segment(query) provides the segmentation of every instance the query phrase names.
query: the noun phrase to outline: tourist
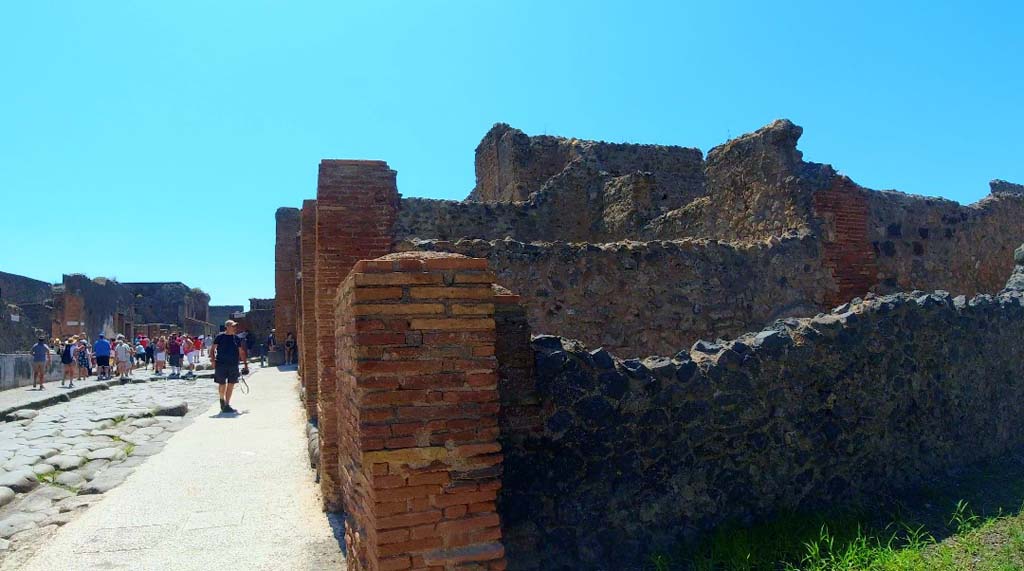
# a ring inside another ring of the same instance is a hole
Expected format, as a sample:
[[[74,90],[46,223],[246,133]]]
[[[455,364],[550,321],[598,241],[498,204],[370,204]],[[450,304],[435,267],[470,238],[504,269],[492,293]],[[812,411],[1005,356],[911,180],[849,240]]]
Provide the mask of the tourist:
[[[296,341],[293,332],[288,332],[285,343],[285,365],[294,364],[295,359],[295,355]]]
[[[276,339],[276,329],[272,329],[267,339],[267,343],[266,344],[268,352],[274,352],[276,349],[277,340]]]
[[[163,376],[163,371],[166,365],[166,359],[167,341],[165,336],[160,336],[156,342],[155,352],[154,357],[155,361],[154,368],[156,376]]]
[[[130,373],[129,369],[131,356],[133,352],[131,347],[122,335],[118,335],[114,352],[117,368],[117,373],[122,384],[128,381]]]
[[[225,332],[218,335],[214,340],[210,348],[210,356],[215,368],[214,380],[218,385],[221,409],[222,413],[238,413],[235,409],[230,406],[230,402],[234,386],[240,378],[239,361],[247,362],[247,351],[241,338],[236,335],[236,322],[229,320],[225,322]]]
[[[199,350],[197,345],[198,341],[191,337],[186,336],[183,345],[183,350],[187,363],[187,367],[188,371],[183,378],[189,379],[193,379],[196,377],[194,370],[199,361]]]
[[[167,343],[167,350],[171,369],[171,373],[167,379],[179,379],[182,362],[182,343],[178,333],[174,332],[171,336]]]
[[[145,348],[145,362],[148,369],[148,366],[154,363],[154,353],[155,347],[153,342],[147,336],[143,336],[142,343]]]
[[[36,389],[36,384],[38,384],[38,390],[42,390],[46,387],[44,385],[46,372],[51,359],[49,346],[47,346],[45,337],[39,336],[37,342],[31,349],[33,368],[33,382],[32,389]]]
[[[60,361],[64,368],[64,373],[61,377],[60,382],[60,386],[64,386],[65,381],[71,384],[67,388],[74,387],[75,373],[75,346],[79,341],[72,336],[62,347],[60,351]]]
[[[106,380],[111,378],[110,366],[111,346],[110,342],[106,340],[105,335],[101,332],[93,347],[93,351],[96,359],[98,377],[97,380]]]
[[[78,366],[78,380],[82,381],[90,375],[90,358],[91,360],[90,350],[87,341],[84,339],[80,339],[75,350],[75,360]]]
[[[135,359],[133,368],[141,367],[143,370],[148,369],[146,347],[142,343],[141,337],[136,343],[134,348],[135,350]]]

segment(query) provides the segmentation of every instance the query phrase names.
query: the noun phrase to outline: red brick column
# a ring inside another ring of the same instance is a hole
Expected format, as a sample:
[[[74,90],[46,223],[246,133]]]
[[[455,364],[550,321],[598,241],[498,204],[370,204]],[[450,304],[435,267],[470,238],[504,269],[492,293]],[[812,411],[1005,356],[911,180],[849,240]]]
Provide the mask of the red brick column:
[[[316,289],[316,200],[305,200],[301,209],[300,230],[301,251],[300,256],[301,286],[302,290],[300,310],[301,328],[301,336],[299,340],[299,348],[300,354],[299,369],[302,380],[304,401],[308,417],[314,420],[317,416],[317,381],[318,377],[316,353],[316,313],[315,309],[316,299],[315,293]]]
[[[824,221],[824,265],[831,270],[838,289],[825,299],[831,306],[840,305],[855,297],[865,295],[876,282],[878,270],[873,249],[868,236],[868,205],[866,192],[846,177],[839,176],[829,189],[816,192],[813,198],[814,212]]]
[[[296,314],[295,297],[295,280],[298,269],[298,253],[295,246],[295,235],[299,230],[300,214],[298,209],[281,207],[276,212],[275,277],[275,321],[274,326],[277,330],[277,338],[283,342],[289,332],[295,332],[296,325],[295,318]]]
[[[500,570],[506,568],[496,498],[501,486],[502,460],[498,423],[500,407],[498,402],[493,283],[486,261],[451,254],[403,253],[358,263],[341,288],[335,317],[338,327],[337,344],[340,476],[338,486],[348,518],[345,532],[350,569],[377,571],[415,569],[446,570]]]
[[[317,372],[317,411],[321,456],[321,482],[326,508],[334,512],[339,506],[338,487],[338,421],[336,409],[335,311],[338,287],[358,260],[378,257],[390,252],[394,224],[400,199],[396,186],[396,173],[381,161],[324,160],[320,164],[317,194],[316,221],[316,287],[315,292]]]

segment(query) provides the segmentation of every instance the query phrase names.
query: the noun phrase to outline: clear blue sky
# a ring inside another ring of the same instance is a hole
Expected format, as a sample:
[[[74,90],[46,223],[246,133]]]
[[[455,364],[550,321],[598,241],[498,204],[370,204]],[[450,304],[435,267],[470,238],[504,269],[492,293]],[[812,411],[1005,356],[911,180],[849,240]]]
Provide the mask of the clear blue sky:
[[[273,297],[274,210],[314,196],[317,164],[321,158],[384,158],[397,170],[402,195],[462,199],[474,186],[473,149],[491,124],[502,120],[531,134],[545,133],[606,140],[710,147],[784,116],[806,128],[800,145],[807,159],[831,164],[863,185],[974,202],[986,194],[992,177],[1024,182],[1024,5],[1013,2],[664,2],[538,1],[268,2],[250,1],[100,2],[6,2],[0,10],[0,189],[4,228],[0,235],[0,269],[56,282],[62,273],[80,272],[132,281],[182,281],[212,293],[214,304],[246,303],[249,297]]]

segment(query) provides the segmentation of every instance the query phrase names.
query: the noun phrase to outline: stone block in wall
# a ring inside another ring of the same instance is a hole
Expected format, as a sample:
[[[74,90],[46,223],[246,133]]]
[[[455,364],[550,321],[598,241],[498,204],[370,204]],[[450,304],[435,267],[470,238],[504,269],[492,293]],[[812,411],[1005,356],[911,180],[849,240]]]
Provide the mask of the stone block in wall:
[[[336,450],[339,473],[336,492],[347,514],[345,538],[351,570],[418,569],[459,570],[505,570],[501,525],[496,504],[501,485],[503,455],[499,438],[498,368],[495,353],[495,298],[492,288],[494,278],[485,261],[449,254],[409,253],[358,262],[340,288],[334,321],[337,329],[336,356]]]

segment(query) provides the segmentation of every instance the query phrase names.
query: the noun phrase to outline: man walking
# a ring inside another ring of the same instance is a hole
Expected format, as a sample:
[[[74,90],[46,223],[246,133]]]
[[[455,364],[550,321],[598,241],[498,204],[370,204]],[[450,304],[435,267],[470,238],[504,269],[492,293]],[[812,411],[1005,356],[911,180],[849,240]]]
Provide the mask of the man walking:
[[[31,352],[33,360],[33,383],[32,388],[35,389],[37,382],[40,390],[44,389],[45,376],[47,367],[50,362],[50,350],[46,343],[45,337],[39,337],[36,344],[31,348]]]
[[[247,362],[247,350],[242,340],[236,334],[237,323],[229,319],[225,324],[225,332],[221,333],[214,339],[210,349],[210,359],[215,365],[215,372],[214,379],[218,386],[222,413],[238,413],[235,409],[230,406],[230,402],[234,386],[240,378],[239,361]]]
[[[111,378],[110,366],[111,348],[110,342],[105,339],[105,335],[101,333],[94,345],[93,352],[96,360],[96,364],[98,369],[97,380],[106,380]]]
[[[129,363],[132,353],[132,349],[123,336],[117,336],[117,344],[115,350],[116,364],[120,382],[124,385],[129,379]]]

